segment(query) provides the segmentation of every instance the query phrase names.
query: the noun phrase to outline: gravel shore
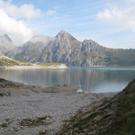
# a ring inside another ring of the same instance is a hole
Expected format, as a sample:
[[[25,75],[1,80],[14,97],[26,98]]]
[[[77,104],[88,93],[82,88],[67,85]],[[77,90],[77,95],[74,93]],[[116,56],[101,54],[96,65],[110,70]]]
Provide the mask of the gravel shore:
[[[82,107],[91,104],[92,102],[99,101],[105,97],[112,97],[117,93],[102,93],[98,94],[92,93],[87,94],[83,93],[78,93],[76,92],[79,88],[75,86],[71,86],[65,87],[61,86],[57,86],[46,88],[44,88],[36,86],[25,86],[27,85],[11,82],[15,84],[16,85],[12,87],[0,87],[0,92],[6,94],[0,96],[0,135],[41,135],[45,134],[50,135],[54,135],[62,126],[65,122],[69,120],[71,116],[72,116]],[[16,86],[20,86],[18,87],[14,87]]]

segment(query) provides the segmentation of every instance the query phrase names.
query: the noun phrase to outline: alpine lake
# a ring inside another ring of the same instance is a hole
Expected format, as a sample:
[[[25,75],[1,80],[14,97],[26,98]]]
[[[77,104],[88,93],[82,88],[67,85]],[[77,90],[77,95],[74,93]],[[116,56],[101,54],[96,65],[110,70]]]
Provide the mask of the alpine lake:
[[[67,67],[69,68],[61,69],[55,69],[57,68],[52,69],[47,68],[31,69],[16,69],[0,70],[0,78],[2,78],[13,81],[23,83],[29,85],[36,85],[44,87],[48,87],[57,85],[64,86],[62,85],[66,84],[69,86],[80,86],[80,89],[84,91],[82,92],[89,93],[98,93],[111,92],[115,92],[122,91],[127,85],[127,84],[135,78],[135,68],[95,68],[71,67]]]

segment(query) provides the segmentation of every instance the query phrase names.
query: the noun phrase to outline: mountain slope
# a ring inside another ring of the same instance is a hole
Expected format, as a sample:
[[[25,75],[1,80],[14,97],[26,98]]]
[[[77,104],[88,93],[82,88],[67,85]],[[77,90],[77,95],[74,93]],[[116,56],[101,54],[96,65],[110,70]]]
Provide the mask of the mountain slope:
[[[15,60],[16,59],[12,59],[2,54],[0,54],[0,66],[32,66],[32,64],[27,62]]]
[[[106,49],[105,53],[106,57],[105,60],[108,66],[110,65],[113,66],[113,65],[120,66],[118,65],[123,66],[128,66],[126,67],[130,66],[133,67],[131,66],[135,66],[135,49]]]
[[[67,120],[68,123],[59,131],[58,135],[64,135],[68,134],[73,135],[80,135],[78,134],[85,135],[134,135],[135,133],[135,127],[134,129],[135,121],[135,78],[124,90],[110,100],[106,99],[105,98],[103,103],[103,101],[99,103],[94,103],[90,105],[80,109],[76,115],[69,120]]]
[[[112,67],[118,67],[120,66],[125,67],[129,66],[131,67],[135,66],[135,49],[129,49],[131,50],[125,49],[112,49],[104,47],[95,42],[91,40],[85,40],[81,42],[76,39],[71,35],[65,31],[61,30],[55,37],[48,37],[43,35],[39,35],[35,36],[27,42],[21,46],[5,54],[8,56],[17,59],[34,63],[38,62],[43,63],[64,63],[69,66],[75,66],[92,67],[90,66],[96,67],[100,66],[105,67],[105,66]]]

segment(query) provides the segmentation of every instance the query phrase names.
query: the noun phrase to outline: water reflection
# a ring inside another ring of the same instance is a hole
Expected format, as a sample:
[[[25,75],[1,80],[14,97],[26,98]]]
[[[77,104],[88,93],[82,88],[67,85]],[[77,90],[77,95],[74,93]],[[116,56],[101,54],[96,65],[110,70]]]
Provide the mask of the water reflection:
[[[57,85],[64,85],[64,84],[80,86],[83,91],[88,92],[113,92],[122,90],[134,77],[135,79],[135,70],[131,69],[120,69],[111,68],[113,69],[107,68],[69,68],[65,69],[39,69],[11,70],[0,70],[0,77],[10,80],[27,84],[32,85],[39,85],[45,87]]]

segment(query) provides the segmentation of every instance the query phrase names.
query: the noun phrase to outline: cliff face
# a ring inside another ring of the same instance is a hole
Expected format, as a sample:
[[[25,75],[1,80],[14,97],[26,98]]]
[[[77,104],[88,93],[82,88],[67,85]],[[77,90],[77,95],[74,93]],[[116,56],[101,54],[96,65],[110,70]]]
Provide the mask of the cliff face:
[[[65,31],[63,30],[57,34],[56,37],[49,37],[41,35],[34,36],[34,37],[27,42],[21,46],[13,50],[6,53],[9,57],[34,63],[40,62],[41,63],[64,63],[68,66],[81,66],[85,67],[96,66],[109,66],[113,67],[126,66],[135,66],[135,49],[131,50],[113,49],[106,48],[91,40],[85,40],[81,42],[76,39],[71,35]]]

